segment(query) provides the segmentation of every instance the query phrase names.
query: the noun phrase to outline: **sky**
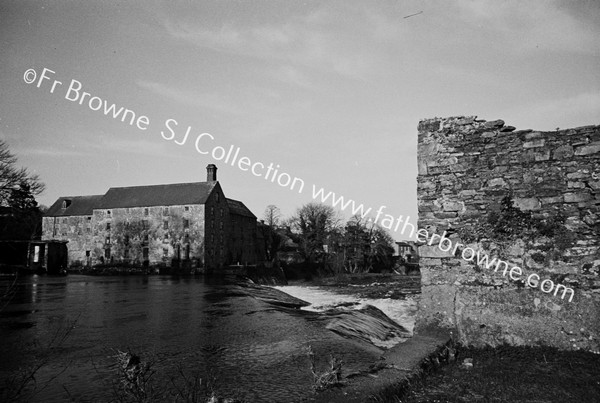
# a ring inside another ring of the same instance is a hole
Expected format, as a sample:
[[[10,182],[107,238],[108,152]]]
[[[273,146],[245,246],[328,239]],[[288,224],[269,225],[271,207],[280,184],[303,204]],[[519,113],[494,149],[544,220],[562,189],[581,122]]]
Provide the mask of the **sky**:
[[[313,190],[321,189],[375,210],[417,221],[417,125],[421,119],[465,115],[487,120],[501,119],[518,129],[552,130],[600,123],[600,1],[260,1],[10,1],[0,0],[0,139],[6,140],[20,165],[39,175],[47,187],[37,202],[49,206],[60,196],[102,194],[112,187],[205,181],[207,164],[217,164],[219,180],[226,196],[243,201],[260,220],[267,205],[277,205],[285,218],[313,199]],[[112,106],[131,110],[124,120],[104,111]],[[221,154],[232,147],[238,157],[232,166]],[[395,239],[406,239],[402,233],[391,233]],[[351,205],[341,213],[349,218]]]

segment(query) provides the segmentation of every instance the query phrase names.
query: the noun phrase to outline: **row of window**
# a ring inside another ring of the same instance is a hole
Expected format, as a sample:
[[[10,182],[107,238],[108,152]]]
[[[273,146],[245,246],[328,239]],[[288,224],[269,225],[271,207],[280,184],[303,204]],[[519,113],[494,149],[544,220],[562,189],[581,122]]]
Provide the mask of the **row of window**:
[[[190,220],[188,219],[183,219],[183,228],[189,228]],[[149,228],[148,221],[146,220],[142,220],[142,227],[143,229],[147,229]],[[163,229],[167,230],[169,227],[169,221],[165,220],[163,222]],[[110,231],[112,226],[111,222],[107,222],[106,225],[106,231]],[[127,222],[125,224],[125,228],[129,228],[131,223]]]
[[[213,216],[215,215],[215,207],[213,206],[211,206],[210,212],[212,217]],[[225,209],[221,208],[219,210],[220,217],[223,218],[224,216],[224,210]]]
[[[111,259],[111,247],[107,246],[104,250],[104,259]],[[189,260],[190,256],[190,246],[189,244],[185,246],[184,253],[184,258]],[[143,249],[143,258],[148,259],[149,254],[149,250],[146,246]],[[128,260],[129,256],[129,249],[126,247],[123,251],[123,258]],[[169,257],[169,248],[163,248],[163,257]],[[90,257],[89,252],[91,251],[86,251],[86,257]],[[177,253],[179,259],[180,250],[178,246]],[[223,248],[221,248],[220,252],[222,257],[223,253]],[[212,249],[209,253],[212,254]]]
[[[130,241],[130,237],[129,235],[125,235],[123,239],[123,243],[125,246],[129,245]],[[184,238],[183,239],[183,243],[187,244],[190,242],[189,239],[189,234],[185,234]],[[148,244],[149,240],[149,235],[145,234],[143,238],[143,243]],[[111,237],[106,235],[105,240],[105,244],[111,244]],[[168,240],[169,237],[168,234],[165,234],[164,240]],[[223,239],[222,235],[221,237],[221,241]],[[214,240],[214,235],[213,237],[213,242]]]
[[[164,207],[163,210],[163,215],[169,215],[170,213],[169,207]],[[145,216],[149,216],[149,208],[144,208],[144,214]],[[112,210],[106,210],[106,215],[111,216],[112,214]],[[188,206],[184,206],[184,211],[188,212],[190,209],[190,207]],[[130,213],[130,208],[126,208],[126,213]]]
[[[60,224],[67,224],[68,222],[68,217],[62,217],[62,219],[59,219],[61,220],[57,222]],[[89,216],[87,218],[88,223],[90,223],[92,218],[93,217]],[[78,222],[77,224],[79,224]]]

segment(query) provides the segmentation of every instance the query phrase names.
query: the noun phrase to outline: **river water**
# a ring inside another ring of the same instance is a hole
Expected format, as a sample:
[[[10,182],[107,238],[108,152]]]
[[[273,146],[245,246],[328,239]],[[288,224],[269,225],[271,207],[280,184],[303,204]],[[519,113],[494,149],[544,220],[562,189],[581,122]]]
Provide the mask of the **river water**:
[[[201,378],[204,386],[221,396],[236,398],[249,402],[282,402],[311,401],[314,395],[312,388],[313,380],[307,352],[309,345],[315,353],[317,365],[324,369],[331,353],[344,361],[344,371],[360,370],[380,357],[382,350],[346,339],[326,329],[317,321],[307,320],[302,310],[279,308],[235,291],[235,286],[219,281],[200,278],[179,278],[167,276],[130,276],[98,277],[79,275],[70,275],[65,277],[33,276],[20,278],[14,297],[0,312],[0,388],[6,387],[6,380],[23,370],[29,371],[32,366],[42,364],[35,376],[35,387],[27,396],[27,401],[109,401],[115,399],[114,385],[118,382],[115,355],[117,350],[130,351],[139,355],[143,361],[151,361],[156,372],[151,381],[157,390],[167,390],[172,379],[179,383],[184,376]],[[6,289],[10,279],[0,279],[0,290]]]

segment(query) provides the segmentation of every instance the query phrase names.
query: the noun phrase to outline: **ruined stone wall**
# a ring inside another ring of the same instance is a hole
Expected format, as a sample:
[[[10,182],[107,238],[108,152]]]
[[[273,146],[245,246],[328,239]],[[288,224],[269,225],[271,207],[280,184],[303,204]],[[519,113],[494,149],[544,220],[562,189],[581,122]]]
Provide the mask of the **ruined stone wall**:
[[[487,122],[470,116],[422,120],[418,128],[418,227],[430,234],[446,235],[442,250],[438,245],[439,237],[426,239],[428,244],[419,248],[422,277],[422,294],[416,328],[418,333],[430,327],[451,329],[460,342],[477,345],[509,343],[533,345],[540,344],[600,351],[600,182],[600,125],[548,132],[516,129],[499,120]],[[473,256],[474,252],[511,263],[507,272],[506,266],[494,267]],[[528,282],[532,273],[540,276]]]

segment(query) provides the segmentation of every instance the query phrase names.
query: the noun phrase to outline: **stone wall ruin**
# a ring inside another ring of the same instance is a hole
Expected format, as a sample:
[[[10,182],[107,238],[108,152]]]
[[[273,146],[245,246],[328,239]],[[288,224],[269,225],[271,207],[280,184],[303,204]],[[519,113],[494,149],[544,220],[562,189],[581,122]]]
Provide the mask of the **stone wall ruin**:
[[[486,121],[469,116],[422,120],[418,127],[418,227],[432,234],[444,234],[455,244],[459,242],[464,245],[459,250],[444,252],[435,244],[419,247],[422,278],[422,293],[416,327],[417,334],[431,328],[451,330],[459,342],[474,345],[548,345],[570,349],[600,351],[600,126],[589,126],[549,132],[518,130],[500,120]],[[464,246],[523,268],[522,280],[514,281],[507,276],[461,257]],[[540,277],[573,289],[573,299],[527,286],[526,275],[536,272]]]

